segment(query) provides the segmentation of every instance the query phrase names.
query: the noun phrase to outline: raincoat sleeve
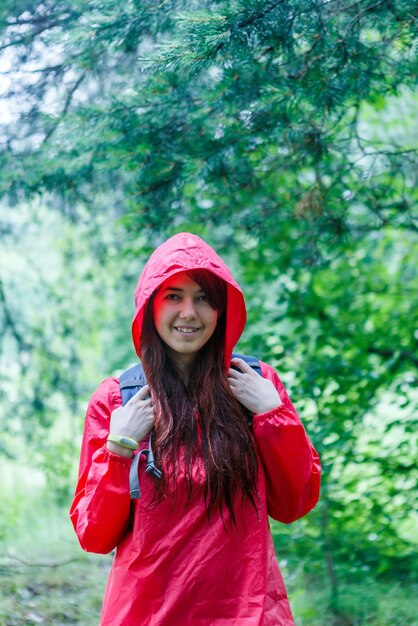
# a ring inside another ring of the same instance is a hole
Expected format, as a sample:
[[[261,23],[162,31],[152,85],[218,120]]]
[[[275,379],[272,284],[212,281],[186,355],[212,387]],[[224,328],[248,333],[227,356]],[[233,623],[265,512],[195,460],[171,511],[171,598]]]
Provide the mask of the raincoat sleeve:
[[[110,378],[103,381],[91,398],[88,406],[82,443],[77,487],[70,511],[70,517],[82,548],[88,552],[105,553],[112,551],[122,538],[129,523],[130,515],[129,472],[132,459],[111,453],[107,448],[107,439],[111,414],[114,409],[121,405],[118,379]]]
[[[271,380],[279,392],[282,402],[281,406],[267,413],[253,416],[253,430],[257,448],[260,455],[266,478],[267,501],[268,513],[272,518],[285,523],[292,522],[307,514],[317,503],[319,497],[321,468],[319,457],[308,437],[302,424],[285,389],[276,372],[265,363],[261,363],[262,376]]]

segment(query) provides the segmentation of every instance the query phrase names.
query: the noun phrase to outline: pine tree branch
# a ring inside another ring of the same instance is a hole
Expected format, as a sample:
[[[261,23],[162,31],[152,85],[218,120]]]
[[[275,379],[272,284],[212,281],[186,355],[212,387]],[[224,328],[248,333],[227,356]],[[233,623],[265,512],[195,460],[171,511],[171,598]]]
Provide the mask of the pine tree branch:
[[[44,32],[62,24],[62,22],[58,20],[45,25],[43,27],[39,26],[31,32],[25,34],[19,38],[11,40],[7,43],[0,45],[0,52],[9,48],[13,46],[19,46],[21,45],[26,46],[33,40],[38,36]]]
[[[5,28],[12,28],[16,26],[38,25],[46,22],[52,18],[54,14],[53,12],[48,14],[40,15],[35,13],[26,19],[21,17],[9,16],[7,24],[6,22]],[[78,17],[81,15],[68,7],[67,11],[63,11],[61,14],[60,19],[64,20],[73,17]],[[37,7],[35,7],[36,12]]]
[[[27,19],[21,18],[9,18],[14,19],[3,26],[3,33],[13,32],[14,27],[27,26],[33,26],[33,29],[25,33],[19,38],[13,40],[0,46],[0,51],[4,50],[13,46],[17,46],[22,45],[27,46],[30,42],[43,33],[58,27],[64,29],[73,21],[77,20],[81,14],[68,7],[68,11],[64,11],[60,14],[52,13],[48,15],[34,15]]]
[[[381,0],[373,5],[367,7],[358,13],[351,21],[348,25],[343,36],[344,40],[346,39],[349,32],[354,26],[354,25],[360,21],[363,16],[381,6],[385,4],[389,4],[387,0]]]
[[[284,0],[277,0],[268,6],[261,12],[255,15],[243,22],[239,23],[238,28],[243,29],[248,28],[246,27],[253,25],[257,21],[261,20],[273,10],[286,1]]]
[[[44,74],[56,73],[58,74],[62,72],[65,66],[64,64],[60,64],[56,65],[50,66],[28,70],[19,67],[19,74],[24,74],[28,75],[39,74],[37,73]],[[15,69],[4,71],[0,71],[0,75],[6,76],[9,75],[15,75],[16,71]]]
[[[0,278],[0,302],[4,315],[5,327],[9,329],[17,344],[20,352],[28,350],[30,346],[23,337],[16,325],[12,314],[8,304],[3,283],[3,282]]]
[[[62,561],[50,562],[44,562],[40,561],[36,562],[28,561],[17,556],[8,554],[3,554],[5,555],[0,555],[0,558],[4,559],[8,559],[16,562],[22,565],[32,567],[38,567],[55,568],[67,565],[81,560],[80,557],[76,557],[68,559]],[[1,568],[8,567],[14,567],[13,564],[9,565],[7,564],[1,564]]]
[[[42,145],[46,144],[54,132],[55,132],[59,125],[62,117],[67,113],[72,101],[74,95],[76,91],[79,87],[87,75],[84,72],[78,79],[69,91],[67,95],[64,107],[59,116],[56,122],[50,129],[43,140]]]

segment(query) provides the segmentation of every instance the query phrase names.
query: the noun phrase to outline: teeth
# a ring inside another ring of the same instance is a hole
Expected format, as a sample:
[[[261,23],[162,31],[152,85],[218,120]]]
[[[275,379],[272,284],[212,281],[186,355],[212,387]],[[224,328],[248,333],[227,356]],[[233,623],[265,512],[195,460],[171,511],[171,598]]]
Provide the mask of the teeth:
[[[197,331],[197,329],[189,328],[176,327],[176,330],[183,333],[190,334],[191,334]]]

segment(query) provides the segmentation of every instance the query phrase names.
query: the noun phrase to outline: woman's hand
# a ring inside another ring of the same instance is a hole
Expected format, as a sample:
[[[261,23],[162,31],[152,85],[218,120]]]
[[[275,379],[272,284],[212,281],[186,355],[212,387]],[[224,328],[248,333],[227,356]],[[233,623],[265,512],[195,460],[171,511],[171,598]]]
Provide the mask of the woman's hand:
[[[139,442],[150,432],[154,425],[155,418],[153,404],[148,385],[144,385],[125,405],[114,410],[111,415],[110,424],[110,433],[124,436]],[[113,442],[107,442],[108,449],[112,452],[126,456],[134,456],[132,451]]]
[[[228,374],[228,381],[233,394],[237,400],[253,414],[261,414],[266,413],[280,406],[282,402],[279,394],[273,383],[269,380],[262,377],[251,368],[243,359],[237,358],[233,358],[231,362],[234,366],[238,367],[239,371],[231,367]]]

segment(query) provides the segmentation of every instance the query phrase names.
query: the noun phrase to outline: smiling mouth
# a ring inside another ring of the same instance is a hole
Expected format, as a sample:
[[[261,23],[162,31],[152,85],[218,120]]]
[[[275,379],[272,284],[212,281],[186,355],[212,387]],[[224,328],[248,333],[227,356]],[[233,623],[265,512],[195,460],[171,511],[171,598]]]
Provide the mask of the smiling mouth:
[[[196,334],[199,330],[199,328],[181,327],[174,327],[176,331],[184,335],[191,335]]]

